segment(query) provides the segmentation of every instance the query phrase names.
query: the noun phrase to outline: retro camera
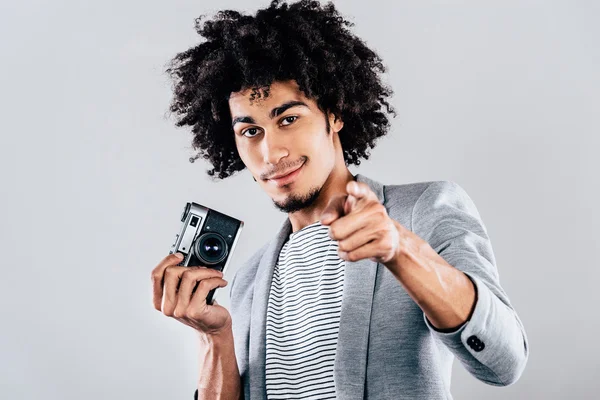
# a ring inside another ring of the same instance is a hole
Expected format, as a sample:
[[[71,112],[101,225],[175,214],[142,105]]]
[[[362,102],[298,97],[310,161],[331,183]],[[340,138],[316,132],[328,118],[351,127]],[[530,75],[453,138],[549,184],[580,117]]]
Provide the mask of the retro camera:
[[[185,256],[178,266],[199,266],[216,269],[224,273],[228,265],[242,230],[244,222],[194,202],[188,202],[185,207],[181,216],[182,227],[171,247],[169,254],[179,252]],[[207,303],[212,305],[214,293],[216,289],[212,289],[208,294],[206,299]]]

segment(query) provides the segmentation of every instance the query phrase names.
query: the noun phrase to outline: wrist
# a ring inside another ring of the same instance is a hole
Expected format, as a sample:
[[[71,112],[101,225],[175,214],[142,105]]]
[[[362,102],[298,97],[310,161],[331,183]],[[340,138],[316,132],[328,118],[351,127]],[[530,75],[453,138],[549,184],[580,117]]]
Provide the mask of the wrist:
[[[199,340],[201,344],[210,346],[217,345],[224,343],[230,343],[233,339],[233,333],[231,325],[227,325],[229,326],[224,327],[218,331],[209,333],[201,331],[197,331],[197,335]]]
[[[418,236],[395,220],[393,222],[398,235],[398,243],[394,255],[387,264],[385,263],[386,267],[398,278],[399,278],[403,268],[405,268],[412,263],[410,262],[415,260],[416,255],[423,251],[422,246],[427,243]]]

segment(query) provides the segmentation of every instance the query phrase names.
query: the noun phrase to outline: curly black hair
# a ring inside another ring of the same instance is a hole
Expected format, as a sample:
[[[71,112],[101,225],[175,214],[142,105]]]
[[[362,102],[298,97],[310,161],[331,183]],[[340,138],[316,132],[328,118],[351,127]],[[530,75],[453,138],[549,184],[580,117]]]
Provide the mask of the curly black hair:
[[[343,120],[345,125],[339,134],[346,164],[360,164],[360,158],[369,159],[369,147],[374,148],[376,139],[386,134],[389,128],[388,114],[396,114],[387,99],[394,92],[381,81],[380,76],[386,69],[378,55],[346,28],[355,25],[342,17],[331,2],[322,7],[318,1],[303,0],[292,4],[274,0],[268,8],[258,10],[252,17],[230,9],[219,11],[213,19],[202,22],[204,14],[195,19],[195,31],[207,40],[179,54],[168,62],[166,71],[173,82],[173,98],[168,110],[177,115],[176,126],[192,125],[194,149],[200,148],[198,155],[190,159],[190,163],[202,156],[210,161],[214,169],[206,171],[210,177],[216,174],[221,180],[245,168],[236,147],[228,102],[231,93],[251,88],[260,98],[260,88],[267,88],[275,81],[294,80],[306,97],[314,99],[322,111],[329,111]]]

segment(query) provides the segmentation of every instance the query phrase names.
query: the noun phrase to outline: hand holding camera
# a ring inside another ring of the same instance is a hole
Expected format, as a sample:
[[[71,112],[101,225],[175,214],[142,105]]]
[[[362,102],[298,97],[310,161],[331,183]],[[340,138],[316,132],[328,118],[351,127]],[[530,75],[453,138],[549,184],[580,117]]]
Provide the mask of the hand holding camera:
[[[183,260],[172,253],[163,259],[152,272],[153,290],[153,301],[155,309],[201,332],[212,334],[218,333],[224,328],[231,326],[231,317],[227,309],[219,305],[207,305],[206,300],[207,294],[212,290],[218,287],[224,287],[228,284],[222,277],[222,272],[214,269],[199,266],[189,267],[177,265]]]
[[[152,272],[153,290],[153,301],[155,309],[201,332],[209,334],[215,334],[231,326],[231,316],[227,309],[217,304],[209,306],[206,301],[207,294],[218,287],[224,287],[228,284],[222,277],[222,271],[200,266],[187,267],[178,265],[182,259],[173,254],[164,258]]]
[[[187,202],[181,217],[182,226],[168,255],[152,270],[153,294],[154,308],[203,333],[216,334],[231,326],[231,316],[227,309],[217,304],[213,304],[213,296],[217,287],[226,287],[227,283],[223,278],[223,273],[228,264],[244,224],[243,222],[196,203]]]

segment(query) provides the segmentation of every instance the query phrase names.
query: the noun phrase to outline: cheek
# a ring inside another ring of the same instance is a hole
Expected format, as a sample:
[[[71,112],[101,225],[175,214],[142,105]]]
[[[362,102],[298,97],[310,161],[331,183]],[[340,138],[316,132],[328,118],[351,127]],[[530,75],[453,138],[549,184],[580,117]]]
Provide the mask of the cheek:
[[[327,142],[327,138],[325,134],[325,130],[323,126],[315,123],[305,124],[297,126],[293,134],[295,141],[296,147],[300,150],[312,153],[314,155],[322,150],[323,145]]]
[[[321,157],[329,157],[329,150],[331,146],[331,139],[326,133],[324,127],[320,126],[315,126],[311,131],[311,138],[307,142],[309,145],[310,150],[314,156]]]
[[[247,143],[239,142],[236,141],[237,150],[240,157],[242,161],[251,171],[253,166],[259,163],[260,157],[258,153],[258,149],[252,146]]]
[[[248,156],[248,148],[239,141],[236,138],[236,143],[235,141],[237,151],[239,156],[244,164],[247,166],[249,161]]]

